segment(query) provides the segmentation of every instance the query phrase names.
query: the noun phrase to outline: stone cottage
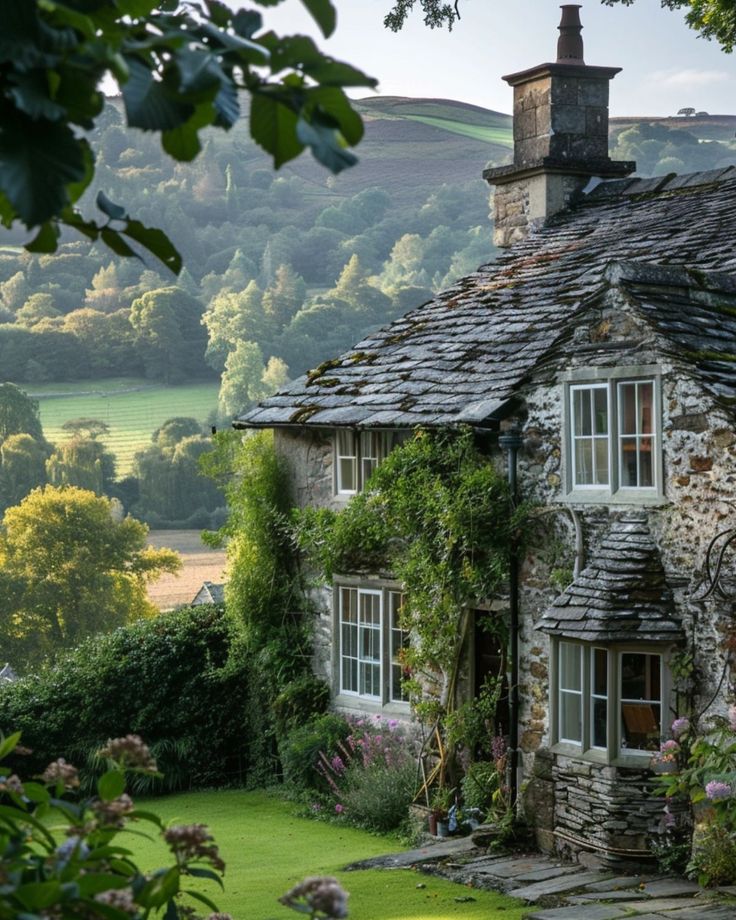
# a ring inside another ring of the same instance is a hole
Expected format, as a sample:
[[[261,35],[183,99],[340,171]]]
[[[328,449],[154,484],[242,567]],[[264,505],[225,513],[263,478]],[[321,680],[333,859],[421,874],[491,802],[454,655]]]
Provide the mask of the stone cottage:
[[[495,187],[495,240],[507,252],[332,361],[327,362],[235,422],[237,427],[275,429],[278,448],[290,462],[297,501],[339,508],[362,488],[375,466],[414,428],[470,426],[495,440],[498,463],[517,463],[519,488],[535,498],[555,539],[535,546],[520,563],[518,660],[507,665],[518,694],[518,767],[527,808],[544,848],[610,864],[648,857],[648,833],[662,809],[647,793],[651,757],[678,712],[723,711],[733,681],[729,654],[734,610],[729,542],[736,499],[736,168],[649,179],[628,178],[636,164],[611,162],[607,150],[609,84],[618,70],[585,65],[577,7],[564,7],[557,60],[504,78],[514,88],[514,163],[483,175]],[[332,682],[336,706],[356,711],[408,714],[396,655],[406,638],[397,619],[401,586],[393,580],[345,572],[325,590],[316,666]],[[486,632],[477,629],[467,658],[476,682],[499,650],[484,645]],[[505,615],[506,599],[479,602],[478,618]],[[572,571],[562,594],[551,572],[564,559]],[[502,434],[519,431],[521,447],[505,450]]]

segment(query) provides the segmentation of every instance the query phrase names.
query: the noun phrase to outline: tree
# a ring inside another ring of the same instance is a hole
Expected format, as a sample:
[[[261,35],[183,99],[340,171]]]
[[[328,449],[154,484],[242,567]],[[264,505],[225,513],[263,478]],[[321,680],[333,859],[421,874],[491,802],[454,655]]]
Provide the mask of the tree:
[[[30,434],[35,440],[43,441],[43,435],[39,412],[38,401],[28,396],[23,390],[11,383],[2,383],[0,387],[0,443],[10,435],[22,433]]]
[[[306,298],[306,286],[304,281],[300,276],[296,275],[290,265],[280,264],[276,271],[274,281],[265,290],[262,301],[264,314],[271,323],[274,333],[280,332],[290,321],[302,306]]]
[[[243,341],[237,344],[235,348],[228,356],[222,378],[219,396],[220,411],[225,415],[234,416],[240,413],[267,395],[263,383],[265,369],[261,350],[255,342]]]
[[[167,549],[157,550],[146,546],[147,526],[130,517],[120,518],[112,501],[76,487],[47,487],[32,491],[20,504],[6,510],[0,529],[0,580],[15,585],[14,600],[0,608],[0,644],[17,663],[36,661],[60,649],[73,647],[86,637],[156,613],[145,594],[145,583],[165,572],[175,572],[181,567],[178,555]]]
[[[684,107],[677,111],[677,115],[683,115],[687,117],[695,115],[695,111],[696,111],[694,107]]]
[[[671,10],[686,9],[685,19],[689,27],[701,33],[705,38],[718,40],[725,52],[732,52],[736,38],[736,13],[732,0],[660,0],[661,6]],[[419,0],[419,5],[424,14],[424,22],[431,28],[447,26],[449,30],[460,18],[460,0],[455,0],[452,4],[437,0]],[[400,31],[418,0],[397,0],[384,19],[384,25],[393,31]],[[604,4],[610,6],[620,3],[627,6],[632,6],[635,0],[600,0]]]
[[[116,467],[115,457],[97,438],[99,434],[103,434],[109,428],[106,424],[93,419],[79,419],[74,422],[82,424],[71,428],[72,434],[69,440],[57,446],[45,465],[49,483],[59,486],[70,485],[91,491],[97,495],[108,494],[114,482]],[[65,423],[64,428],[70,423]]]
[[[239,118],[238,91],[251,95],[250,132],[279,167],[309,147],[316,158],[335,173],[357,161],[344,146],[358,143],[364,128],[343,87],[374,86],[376,82],[355,68],[325,56],[307,36],[280,37],[264,29],[261,14],[252,10],[233,11],[217,0],[180,6],[175,0],[87,0],[83,3],[28,1],[4,4],[0,59],[0,221],[9,228],[18,221],[39,232],[27,248],[37,252],[54,252],[64,225],[107,245],[118,255],[135,255],[132,243],[152,252],[174,271],[181,269],[180,255],[161,231],[150,229],[99,191],[96,201],[106,220],[100,224],[82,216],[75,206],[95,176],[95,157],[86,134],[103,116],[105,101],[100,85],[108,74],[120,85],[128,126],[159,133],[165,151],[177,160],[191,161],[200,151],[199,131],[209,125],[229,130]],[[333,33],[337,16],[330,0],[302,0],[326,38]],[[256,0],[265,7],[274,0]]]
[[[207,343],[206,334],[201,325],[202,305],[194,298],[175,285],[148,292],[132,302],[130,316],[130,323],[136,333],[145,364],[147,376],[164,380],[167,384],[179,382],[191,376],[201,376],[204,371],[204,356]]]
[[[36,439],[29,434],[12,434],[4,440],[0,446],[0,508],[4,509],[17,504],[33,489],[46,484],[46,461],[49,454],[49,447],[45,441]]]
[[[262,341],[266,336],[269,325],[263,310],[263,293],[255,280],[249,282],[245,290],[234,292],[224,291],[213,298],[201,320],[208,330],[208,342],[205,357],[208,364],[220,373],[224,368],[228,354],[234,349],[237,342],[243,340]]]

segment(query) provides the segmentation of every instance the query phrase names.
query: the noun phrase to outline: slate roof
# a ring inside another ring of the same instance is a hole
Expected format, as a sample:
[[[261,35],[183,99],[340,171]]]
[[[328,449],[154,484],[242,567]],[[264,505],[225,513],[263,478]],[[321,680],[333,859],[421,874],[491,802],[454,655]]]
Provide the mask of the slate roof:
[[[577,310],[604,288],[606,267],[613,261],[649,263],[736,274],[736,167],[683,176],[601,182],[575,208],[553,218],[491,263],[456,283],[433,299],[358,343],[353,350],[307,374],[235,421],[235,427],[319,426],[394,427],[422,425],[427,427],[484,423],[498,413],[544,355],[572,331]],[[652,297],[652,284],[630,280],[632,298],[643,305],[646,316],[682,350],[689,354],[688,336],[716,337],[723,315],[703,304],[699,320],[688,309],[686,320],[680,308],[689,295]],[[722,395],[736,396],[736,365],[712,369],[703,354],[701,364],[710,377],[722,373],[717,383]],[[736,354],[732,321],[715,353]],[[688,276],[693,288],[700,287],[696,271]]]
[[[191,606],[211,604],[220,604],[224,603],[224,584],[213,583],[205,580],[191,602]]]
[[[646,524],[646,516],[640,513],[629,513],[613,524],[589,563],[569,587],[547,608],[536,628],[554,635],[591,641],[604,642],[639,640],[662,641],[679,641],[685,638],[680,624],[673,615],[673,601],[665,580],[664,571],[658,549]]]

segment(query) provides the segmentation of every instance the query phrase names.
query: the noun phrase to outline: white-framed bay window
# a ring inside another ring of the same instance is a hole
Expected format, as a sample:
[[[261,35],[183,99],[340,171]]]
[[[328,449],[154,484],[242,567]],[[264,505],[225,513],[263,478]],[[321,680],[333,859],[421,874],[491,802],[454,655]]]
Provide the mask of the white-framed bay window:
[[[669,690],[668,649],[641,645],[601,645],[554,637],[551,641],[551,682],[550,705],[552,743],[558,752],[606,762],[646,764],[660,745]]]
[[[405,685],[405,671],[401,651],[409,645],[409,633],[401,626],[401,611],[404,596],[397,586],[378,583],[350,583],[335,583],[336,655],[336,679],[338,695],[378,706],[390,705],[408,710],[408,696]]]
[[[577,501],[617,501],[632,502],[662,498],[661,447],[661,389],[658,368],[650,366],[631,368],[577,370],[564,375],[565,405],[565,462],[566,498]]]
[[[354,495],[363,490],[371,475],[377,467],[388,455],[393,448],[408,438],[411,432],[398,430],[370,431],[358,431],[351,429],[336,429],[334,439],[334,495],[348,497]]]

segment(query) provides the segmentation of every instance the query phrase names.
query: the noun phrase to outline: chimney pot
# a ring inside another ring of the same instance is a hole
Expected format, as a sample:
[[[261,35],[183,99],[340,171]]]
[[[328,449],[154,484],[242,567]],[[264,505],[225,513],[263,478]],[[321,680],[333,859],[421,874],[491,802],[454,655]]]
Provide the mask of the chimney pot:
[[[582,27],[579,12],[581,5],[561,5],[562,15],[559,28],[560,34],[557,47],[557,63],[584,64],[584,57],[583,40],[581,35]]]

